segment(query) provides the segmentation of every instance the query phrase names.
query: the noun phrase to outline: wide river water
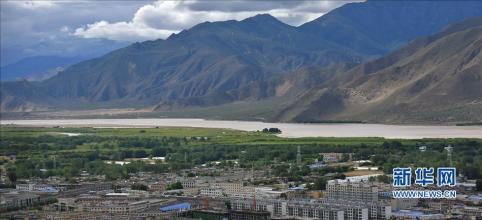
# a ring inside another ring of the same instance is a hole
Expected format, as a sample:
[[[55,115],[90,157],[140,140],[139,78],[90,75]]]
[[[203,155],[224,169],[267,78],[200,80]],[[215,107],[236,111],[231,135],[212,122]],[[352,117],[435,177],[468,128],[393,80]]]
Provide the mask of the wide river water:
[[[1,120],[0,125],[35,126],[50,126],[73,127],[104,127],[108,128],[135,127],[193,127],[216,128],[224,128],[248,131],[262,130],[264,128],[276,127],[282,130],[281,137],[378,137],[408,139],[431,138],[482,138],[482,126],[441,126],[419,125],[394,125],[372,124],[307,124],[285,123],[268,123],[252,121],[235,121],[192,119],[142,118],[144,119],[60,119],[38,120]]]

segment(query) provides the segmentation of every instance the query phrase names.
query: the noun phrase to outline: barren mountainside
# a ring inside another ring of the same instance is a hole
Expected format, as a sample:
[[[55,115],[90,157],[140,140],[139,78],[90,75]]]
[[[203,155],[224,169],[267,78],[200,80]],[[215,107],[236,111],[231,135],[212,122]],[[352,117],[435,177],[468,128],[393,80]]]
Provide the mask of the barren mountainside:
[[[22,112],[71,109],[122,108],[148,108],[154,111],[169,111],[194,107],[205,108],[233,103],[252,103],[253,107],[278,98],[284,100],[273,109],[266,120],[297,121],[339,120],[356,120],[380,122],[398,122],[406,120],[411,122],[468,121],[480,119],[480,99],[480,38],[479,17],[447,28],[437,34],[440,30],[448,25],[476,16],[482,16],[482,9],[476,1],[453,2],[445,1],[368,1],[360,3],[349,3],[299,27],[295,27],[285,24],[268,14],[257,15],[241,21],[204,22],[165,39],[141,42],[111,52],[103,56],[74,64],[51,78],[40,82],[14,81],[1,83],[1,112]]]
[[[437,122],[460,121],[477,121],[482,119],[482,19],[477,18],[447,29],[439,34],[415,41],[400,50],[380,59],[360,65],[340,75],[333,79],[335,83],[316,88],[299,97],[297,101],[279,115],[279,120],[292,121],[351,120],[374,121],[391,123],[408,122],[416,123],[428,121]]]

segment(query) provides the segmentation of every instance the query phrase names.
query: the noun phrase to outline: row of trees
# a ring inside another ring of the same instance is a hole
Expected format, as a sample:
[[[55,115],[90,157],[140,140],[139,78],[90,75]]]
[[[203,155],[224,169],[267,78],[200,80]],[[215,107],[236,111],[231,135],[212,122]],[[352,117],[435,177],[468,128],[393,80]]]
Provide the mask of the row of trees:
[[[109,179],[122,178],[127,178],[129,173],[141,171],[164,172],[173,171],[215,161],[238,160],[239,166],[260,168],[283,162],[295,164],[297,144],[281,141],[265,144],[238,143],[234,144],[226,144],[221,140],[182,138],[183,137],[126,137],[85,135],[73,137],[44,135],[37,137],[4,136],[0,141],[1,146],[0,151],[2,155],[17,154],[17,160],[15,164],[5,164],[13,178],[26,178],[34,176],[45,177],[57,175],[69,178],[77,176],[84,170],[92,174],[105,174]],[[368,159],[372,160],[374,165],[383,169],[386,173],[390,173],[393,167],[414,164],[418,166],[431,166],[435,167],[448,166],[448,159],[444,147],[450,144],[454,146],[453,161],[459,172],[471,179],[482,179],[482,161],[474,159],[482,156],[482,142],[473,140],[447,140],[439,139],[416,141],[387,141],[380,144],[375,144],[368,142],[348,140],[344,143],[332,144],[322,143],[314,139],[302,145],[302,159],[304,164],[313,162],[316,158],[320,159],[319,152],[332,152],[345,153],[347,161],[349,152],[353,154],[353,159],[360,160]],[[163,156],[168,158],[167,164],[158,164],[152,165],[141,163],[132,163],[124,166],[105,164],[104,160],[122,160],[126,158],[141,158],[150,156]],[[308,175],[311,171],[304,166],[300,168],[286,165],[274,166],[273,175],[295,179]],[[343,171],[331,171],[327,168],[316,171],[319,176],[331,172],[339,173]],[[223,162],[222,166],[231,167],[235,165],[231,162]],[[428,146],[424,153],[419,151],[418,146]]]

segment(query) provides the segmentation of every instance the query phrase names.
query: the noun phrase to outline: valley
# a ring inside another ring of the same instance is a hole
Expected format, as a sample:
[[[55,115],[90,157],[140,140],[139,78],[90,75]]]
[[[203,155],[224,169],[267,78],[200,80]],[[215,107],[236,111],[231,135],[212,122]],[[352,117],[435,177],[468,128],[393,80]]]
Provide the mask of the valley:
[[[201,23],[167,38],[135,43],[102,56],[74,64],[50,78],[40,82],[18,81],[1,82],[1,118],[102,117],[168,117],[255,120],[274,122],[359,121],[369,123],[400,124],[440,124],[477,123],[482,121],[482,70],[481,61],[482,23],[480,7],[463,6],[449,2],[385,3],[374,1],[350,3],[297,27],[288,25],[268,14],[260,14],[244,19]],[[409,16],[397,8],[417,9]],[[369,13],[381,9],[389,11],[391,15]],[[446,19],[438,19],[442,10]],[[366,13],[373,17],[359,17]],[[424,16],[430,20],[417,19]],[[466,2],[469,6],[477,2]]]

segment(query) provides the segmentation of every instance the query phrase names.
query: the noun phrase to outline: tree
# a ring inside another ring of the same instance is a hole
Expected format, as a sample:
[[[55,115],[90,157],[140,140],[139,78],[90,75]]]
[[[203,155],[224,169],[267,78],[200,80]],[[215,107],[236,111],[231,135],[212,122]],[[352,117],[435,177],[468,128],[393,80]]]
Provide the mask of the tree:
[[[228,201],[225,202],[225,207],[229,210],[231,210],[231,203]]]
[[[318,162],[323,162],[324,160],[324,156],[323,155],[319,155],[318,159],[317,157]]]
[[[134,157],[137,158],[143,158],[147,156],[147,153],[143,150],[136,150],[134,153]]]
[[[15,184],[17,180],[17,175],[15,169],[8,169],[7,171],[7,175],[10,182]]]
[[[468,165],[463,169],[464,173],[468,179],[477,179],[482,178],[481,172],[480,168],[475,165]]]
[[[377,181],[380,182],[388,184],[392,182],[390,181],[392,181],[390,177],[386,175],[381,175],[377,176]]]
[[[269,128],[269,132],[272,133],[281,133],[281,130],[278,128]]]
[[[151,153],[152,156],[157,157],[165,157],[167,153],[166,149],[158,147],[157,147],[153,149]]]
[[[306,176],[310,174],[311,170],[308,166],[302,166],[300,170],[299,171],[299,175],[304,176]]]
[[[64,167],[62,171],[62,175],[66,178],[68,178],[68,179],[79,175],[80,174],[80,170],[78,166],[67,166],[65,167]]]
[[[182,183],[178,181],[177,182],[169,184],[166,188],[166,190],[172,190],[179,189],[183,189]]]
[[[345,153],[343,154],[342,155],[342,159],[341,157],[340,162],[345,162],[349,161],[350,157],[349,154]]]
[[[132,190],[140,190],[147,191],[148,189],[148,187],[147,186],[143,184],[135,183],[136,184],[132,184],[131,187]]]
[[[132,158],[133,156],[133,152],[130,150],[124,150],[126,151],[122,151],[123,157],[126,158]]]
[[[122,166],[118,165],[109,165],[104,168],[103,173],[106,177],[106,179],[111,180],[116,180],[121,178],[125,179],[128,178],[128,174],[127,173],[123,168]]]
[[[290,174],[288,172],[289,166],[290,165],[279,165],[274,167],[272,172],[273,174],[274,175],[280,177],[286,177]]]
[[[346,178],[345,174],[341,173],[335,173],[337,174],[333,175],[333,178],[336,179],[346,179]]]
[[[481,192],[482,190],[482,179],[478,179],[477,181],[476,179],[476,191]]]
[[[318,178],[313,184],[309,186],[309,189],[314,190],[325,190],[326,188],[327,180],[324,178]]]
[[[262,131],[262,132],[267,133],[281,133],[281,130],[278,128],[264,128]]]

